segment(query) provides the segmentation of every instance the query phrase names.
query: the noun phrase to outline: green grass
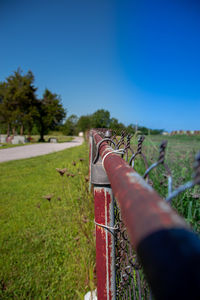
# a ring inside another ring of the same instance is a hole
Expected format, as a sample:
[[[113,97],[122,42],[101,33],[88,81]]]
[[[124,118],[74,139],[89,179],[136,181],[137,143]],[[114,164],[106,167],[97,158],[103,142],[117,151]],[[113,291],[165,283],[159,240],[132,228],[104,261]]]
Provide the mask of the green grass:
[[[48,142],[49,138],[56,138],[58,143],[69,142],[73,140],[73,137],[72,136],[58,135],[57,136],[56,131],[54,135],[53,133],[55,132],[52,132],[52,134],[46,135],[44,137],[45,142]],[[40,136],[38,135],[35,135],[31,136],[35,142],[39,140]]]
[[[173,189],[174,189],[192,179],[195,154],[200,151],[200,136],[169,136],[154,135],[150,136],[146,136],[143,145],[143,152],[146,156],[150,165],[158,159],[159,151],[159,146],[162,140],[167,140],[168,142],[165,161],[171,169],[173,180]],[[183,216],[188,223],[192,226],[194,230],[200,233],[200,194],[200,186],[196,185],[195,187],[182,193],[177,197],[172,200],[172,206],[177,210],[179,214]],[[167,197],[167,183],[166,172],[162,166],[159,166],[151,172],[150,179],[155,190],[163,197]],[[143,175],[145,171],[143,160],[141,158],[137,158],[135,162],[135,169],[139,174]],[[132,144],[133,148],[137,149],[137,142],[135,139]]]
[[[0,150],[3,149],[12,148],[22,146],[30,145],[30,143],[24,144],[15,144],[1,143]]]
[[[88,183],[85,177],[88,173],[88,153],[86,143],[84,145],[48,155],[17,161],[2,163],[0,171],[0,226],[1,230],[0,239],[1,248],[0,269],[0,299],[79,299],[89,290],[94,288],[94,282],[93,273],[95,252],[93,214],[93,199],[88,190]],[[62,177],[55,168],[67,168],[67,171]],[[45,198],[48,194],[52,196],[50,202]],[[82,157],[85,161],[79,161]],[[75,161],[76,165],[71,163]]]

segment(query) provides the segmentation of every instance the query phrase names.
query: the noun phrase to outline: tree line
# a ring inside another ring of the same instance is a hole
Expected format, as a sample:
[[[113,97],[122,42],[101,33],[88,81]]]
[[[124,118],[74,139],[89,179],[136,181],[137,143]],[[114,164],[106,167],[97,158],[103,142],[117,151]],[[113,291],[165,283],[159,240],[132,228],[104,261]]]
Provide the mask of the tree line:
[[[25,133],[29,135],[33,133],[40,134],[40,141],[44,141],[44,135],[48,133],[49,130],[52,130],[61,125],[63,120],[66,116],[66,110],[63,108],[60,97],[46,88],[41,99],[36,96],[37,89],[34,85],[34,75],[30,70],[25,74],[19,69],[3,82],[0,82],[0,119],[1,133],[7,133],[8,136],[19,131],[22,136]]]
[[[142,126],[138,126],[137,124],[130,124],[127,126],[120,122],[115,118],[111,117],[109,111],[103,109],[99,109],[92,114],[86,115],[84,115],[79,118],[74,114],[73,114],[67,118],[65,122],[61,127],[62,132],[66,135],[75,135],[79,132],[82,131],[84,132],[92,128],[109,128],[116,132],[116,134],[121,134],[122,131],[126,131],[126,132],[131,134],[135,134],[136,131],[138,131],[142,134],[146,135],[150,133],[151,134],[155,135],[156,134],[161,134],[163,131],[163,129],[150,129],[146,127]]]
[[[118,134],[120,134],[123,129],[128,133],[134,134],[137,129],[143,134],[148,134],[150,130],[150,134],[160,134],[163,130],[156,129],[152,130],[145,127],[132,124],[126,126],[115,118],[111,117],[109,111],[102,109],[97,110],[93,114],[83,115],[79,117],[74,114],[71,115],[65,120],[67,112],[63,106],[59,95],[52,93],[49,89],[45,89],[41,99],[37,97],[36,93],[37,89],[34,85],[34,74],[30,71],[23,75],[22,69],[18,69],[3,82],[0,82],[0,133],[5,133],[9,136],[17,133],[30,135],[33,134],[40,134],[40,141],[44,141],[44,135],[48,133],[51,130],[56,130],[61,131],[66,135],[76,135],[81,131],[85,132],[91,128],[110,128]]]

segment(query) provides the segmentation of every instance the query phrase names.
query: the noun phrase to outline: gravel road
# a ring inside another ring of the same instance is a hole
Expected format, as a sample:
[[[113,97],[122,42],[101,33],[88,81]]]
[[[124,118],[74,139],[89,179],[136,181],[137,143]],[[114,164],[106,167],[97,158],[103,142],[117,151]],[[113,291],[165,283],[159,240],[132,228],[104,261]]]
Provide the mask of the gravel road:
[[[5,149],[0,149],[0,162],[4,162],[13,160],[17,160],[27,158],[43,155],[50,153],[55,152],[69,148],[81,145],[83,142],[83,138],[81,137],[75,137],[73,141],[64,143],[45,143],[29,145],[21,146]]]

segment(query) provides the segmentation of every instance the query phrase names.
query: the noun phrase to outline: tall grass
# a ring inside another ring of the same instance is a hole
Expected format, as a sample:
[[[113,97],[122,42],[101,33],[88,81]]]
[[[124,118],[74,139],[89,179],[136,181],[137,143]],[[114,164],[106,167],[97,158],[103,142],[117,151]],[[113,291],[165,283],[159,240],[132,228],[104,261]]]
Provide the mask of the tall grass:
[[[171,170],[173,179],[173,189],[175,189],[188,181],[192,180],[194,159],[197,152],[200,151],[200,138],[197,136],[171,136],[167,137],[159,136],[146,136],[143,147],[143,153],[146,154],[149,166],[158,159],[159,151],[159,145],[163,139],[167,139],[168,143],[165,160]],[[184,217],[186,221],[192,226],[194,230],[200,233],[200,186],[196,185],[195,187],[182,193],[177,197],[172,200],[172,207],[176,209],[178,213]],[[167,174],[162,165],[159,166],[150,173],[150,182],[155,190],[164,198],[167,196]],[[141,157],[138,157],[135,162],[135,169],[139,174],[143,175],[145,171],[144,163]],[[136,138],[131,145],[136,149],[137,145]]]

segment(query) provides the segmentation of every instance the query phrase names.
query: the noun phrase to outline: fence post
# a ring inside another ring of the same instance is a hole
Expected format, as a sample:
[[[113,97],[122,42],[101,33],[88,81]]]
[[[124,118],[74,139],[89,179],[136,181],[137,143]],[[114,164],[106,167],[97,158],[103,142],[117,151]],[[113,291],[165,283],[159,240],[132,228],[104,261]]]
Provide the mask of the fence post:
[[[101,176],[101,182],[99,179],[95,180],[95,177],[98,176],[98,169],[96,172],[95,168],[99,168],[102,166],[101,157],[99,163],[97,161],[97,166],[93,165],[92,161],[94,156],[94,147],[93,138],[94,137],[90,136],[90,178],[90,182],[93,186],[94,198],[95,224],[96,228],[96,264],[97,286],[97,295],[98,299],[103,300],[115,300],[115,264],[114,237],[114,233],[112,229],[114,226],[114,204],[112,190],[109,183],[107,181],[107,177],[105,173],[105,178],[102,177],[102,170],[100,170]]]
[[[91,178],[91,165],[92,161],[91,163],[92,156],[92,152],[93,138],[90,132],[89,133],[89,189],[90,193],[92,189]]]
[[[112,190],[108,187],[102,187],[94,186],[94,199],[95,211],[96,233],[96,259],[97,281],[97,291],[98,299],[107,300],[115,299],[115,278],[114,255],[114,237],[112,231],[106,227],[113,227],[114,225],[114,218]],[[105,226],[104,228],[101,225]]]

